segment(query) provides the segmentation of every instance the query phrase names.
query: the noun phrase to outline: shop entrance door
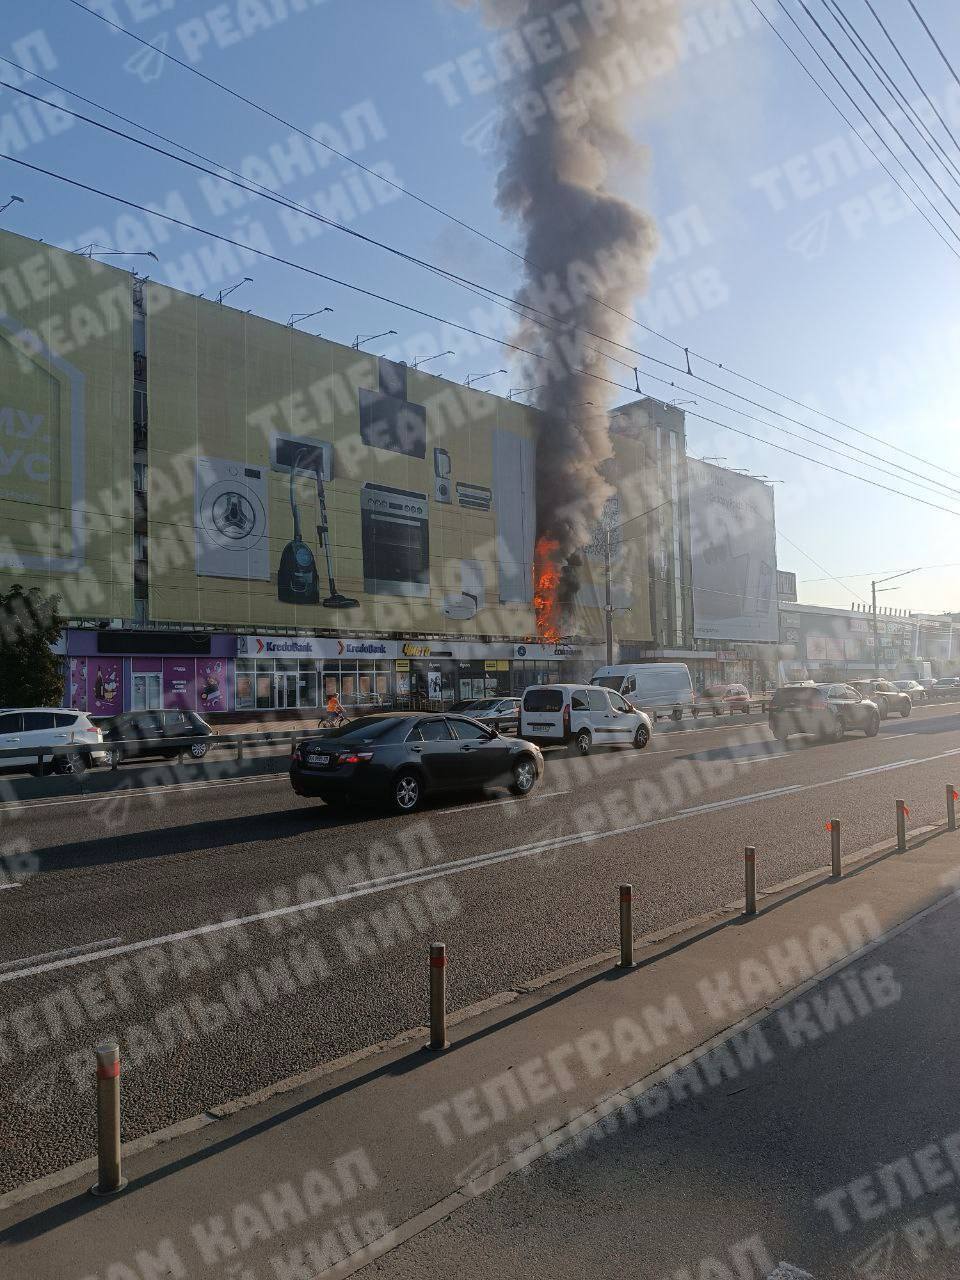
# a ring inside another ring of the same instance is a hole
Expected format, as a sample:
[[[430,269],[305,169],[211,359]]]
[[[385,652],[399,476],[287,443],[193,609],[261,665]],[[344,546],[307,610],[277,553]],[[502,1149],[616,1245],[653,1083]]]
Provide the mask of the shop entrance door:
[[[298,707],[298,678],[296,673],[290,672],[284,672],[276,674],[276,709],[289,709]]]
[[[134,673],[132,679],[132,709],[136,711],[162,708],[162,682],[160,673]]]

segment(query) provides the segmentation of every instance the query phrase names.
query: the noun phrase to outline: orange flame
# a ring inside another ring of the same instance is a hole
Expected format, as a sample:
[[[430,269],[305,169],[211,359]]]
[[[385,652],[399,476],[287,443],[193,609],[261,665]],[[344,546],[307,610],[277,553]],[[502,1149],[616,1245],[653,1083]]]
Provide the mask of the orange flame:
[[[534,570],[534,594],[533,599],[538,635],[548,643],[557,643],[561,638],[558,593],[560,573],[555,557],[559,547],[559,542],[544,535],[537,540],[535,549]]]

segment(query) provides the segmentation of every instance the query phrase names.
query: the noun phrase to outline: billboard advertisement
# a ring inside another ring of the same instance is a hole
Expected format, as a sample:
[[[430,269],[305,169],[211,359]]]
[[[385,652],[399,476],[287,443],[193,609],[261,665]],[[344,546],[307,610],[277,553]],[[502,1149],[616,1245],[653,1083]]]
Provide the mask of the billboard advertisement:
[[[144,291],[147,314],[149,440],[148,475],[150,617],[157,621],[338,630],[525,636],[533,631],[532,580],[536,416],[530,409],[206,300],[152,285]]]
[[[759,480],[689,458],[687,465],[691,533],[691,554],[695,636],[702,639],[744,641],[776,641],[778,637],[777,571],[773,489]]]
[[[133,611],[132,431],[133,365],[132,279],[128,274],[75,254],[0,231],[0,588],[18,582],[62,595],[64,612],[74,616],[130,616]]]

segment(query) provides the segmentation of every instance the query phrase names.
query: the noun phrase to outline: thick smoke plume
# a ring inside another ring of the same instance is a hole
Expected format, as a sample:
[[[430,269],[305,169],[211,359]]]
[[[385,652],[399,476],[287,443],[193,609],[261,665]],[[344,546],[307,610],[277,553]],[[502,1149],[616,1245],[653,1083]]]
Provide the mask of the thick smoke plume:
[[[642,89],[625,69],[653,49],[665,50],[676,11],[672,0],[478,0],[489,25],[502,29],[495,38],[505,100],[500,136],[501,164],[498,181],[498,206],[522,227],[522,252],[528,263],[517,301],[537,311],[520,324],[519,343],[546,358],[530,360],[524,374],[540,388],[535,401],[548,418],[538,451],[538,539],[556,543],[560,607],[570,604],[578,586],[580,556],[612,490],[600,471],[611,452],[606,410],[614,397],[591,374],[625,380],[623,365],[610,365],[605,340],[630,341],[633,302],[646,289],[648,269],[657,241],[654,225],[646,214],[608,189],[619,173],[634,173],[642,155],[627,133],[626,109]],[[473,0],[455,0],[462,7],[472,7]]]

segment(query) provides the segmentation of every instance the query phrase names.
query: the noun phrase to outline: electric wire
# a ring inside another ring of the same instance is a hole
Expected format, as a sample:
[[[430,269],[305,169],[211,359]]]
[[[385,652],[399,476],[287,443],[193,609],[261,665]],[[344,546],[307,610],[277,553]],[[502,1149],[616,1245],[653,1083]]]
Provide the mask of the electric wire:
[[[501,307],[517,317],[559,334],[567,334],[573,330],[626,351],[642,360],[648,360],[683,376],[684,369],[581,327],[559,321],[547,313],[529,304],[519,303],[483,284],[444,269],[320,214],[260,183],[250,184],[241,174],[228,178],[215,161],[196,152],[191,152],[215,167],[210,169],[78,112],[60,106],[59,109],[79,120],[120,138],[279,205],[300,211],[304,215],[434,273]],[[907,483],[942,496],[941,489],[949,496],[960,496],[960,490],[934,478],[925,476],[899,463],[897,472],[814,441],[808,443],[875,471],[897,478],[913,476]],[[691,374],[706,386],[715,388],[793,423],[814,434],[834,441],[860,453],[868,453],[865,449],[812,426],[701,376]],[[797,439],[804,440],[803,436],[747,414],[742,415]],[[636,368],[630,363],[594,347],[588,349],[631,370]],[[736,407],[714,399],[696,389],[699,396],[706,402],[741,414]],[[673,387],[674,383],[645,372],[646,377]],[[47,101],[40,96],[21,89],[22,95],[37,101]],[[0,87],[15,89],[12,85],[0,78]],[[175,140],[163,138],[173,146],[181,146]],[[99,110],[110,111],[96,103],[90,103]],[[526,312],[517,311],[516,306],[525,306]],[[0,57],[0,61],[11,62],[7,58]],[[63,92],[72,92],[57,85]],[[127,121],[138,128],[143,126]]]
[[[78,0],[67,0],[73,6],[171,62],[232,97],[390,186],[400,194],[408,197],[536,270],[543,271],[533,260],[412,190],[397,183],[285,119],[275,112],[145,39]],[[947,471],[947,469],[891,444],[823,411],[810,406],[699,352],[593,295],[586,295],[594,302],[662,341],[685,353],[688,363],[691,353],[704,362],[822,418],[871,440],[885,448],[900,451],[929,467]],[[846,121],[845,116],[788,44],[784,41],[786,48]],[[960,253],[946,240],[924,212],[905,191],[906,197],[955,255],[960,259]],[[751,1],[778,38],[784,39],[755,2]],[[900,185],[880,157],[872,153],[893,181]],[[777,409],[761,406],[777,415]],[[947,472],[959,480],[960,473]],[[733,389],[721,388],[736,396]],[[847,120],[850,129],[855,127]]]
[[[19,157],[2,156],[9,162],[64,183],[72,187],[138,210],[257,256],[348,289],[352,291],[498,345],[547,362],[549,358],[540,353],[432,313],[412,305],[329,275],[302,264],[178,218],[171,214],[149,209],[138,202],[31,163]],[[709,423],[820,467],[932,509],[960,517],[960,512],[815,458],[705,415],[688,410],[687,416]],[[575,370],[580,374],[607,385],[633,393],[636,388],[588,370]]]

